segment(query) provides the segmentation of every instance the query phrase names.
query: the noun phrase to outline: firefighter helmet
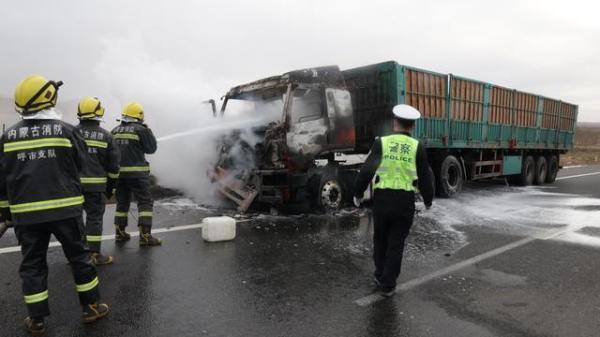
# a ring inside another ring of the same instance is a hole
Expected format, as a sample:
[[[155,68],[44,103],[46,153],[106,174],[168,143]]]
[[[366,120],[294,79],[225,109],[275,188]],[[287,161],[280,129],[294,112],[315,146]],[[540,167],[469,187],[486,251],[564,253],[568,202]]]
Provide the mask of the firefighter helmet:
[[[144,120],[144,115],[143,106],[139,103],[135,102],[131,102],[127,104],[126,104],[123,109],[122,114],[123,117],[130,117],[142,121]]]
[[[78,115],[77,113],[79,119],[85,119],[100,118],[104,116],[105,109],[103,108],[99,99],[95,97],[88,96],[84,98],[79,102],[78,109]]]
[[[30,115],[38,112],[42,110],[56,106],[58,88],[63,84],[62,81],[55,82],[48,80],[42,76],[38,75],[32,75],[27,77],[17,85],[14,96],[15,104],[15,108],[17,112],[23,115]]]

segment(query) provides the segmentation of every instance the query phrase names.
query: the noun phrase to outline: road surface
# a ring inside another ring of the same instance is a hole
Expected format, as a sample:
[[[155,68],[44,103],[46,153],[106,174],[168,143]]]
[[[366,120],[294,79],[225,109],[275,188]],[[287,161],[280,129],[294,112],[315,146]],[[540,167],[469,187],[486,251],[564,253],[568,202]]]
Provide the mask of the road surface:
[[[470,184],[458,199],[437,200],[431,211],[419,213],[411,233],[397,295],[389,300],[372,295],[370,234],[372,227],[368,211],[346,210],[335,216],[295,216],[287,217],[256,215],[240,217],[236,241],[209,244],[202,241],[199,224],[204,216],[221,214],[219,210],[202,208],[185,199],[168,199],[157,203],[155,221],[165,246],[148,249],[139,248],[136,239],[118,246],[110,237],[114,206],[109,207],[106,216],[104,251],[115,256],[116,264],[99,268],[102,297],[113,306],[110,316],[94,325],[84,327],[79,320],[80,310],[69,268],[59,247],[51,247],[48,256],[50,272],[49,289],[52,314],[47,320],[49,336],[448,336],[597,336],[600,329],[600,237],[600,165],[563,169],[556,184],[537,187],[515,188],[496,182]],[[0,336],[26,336],[21,321],[26,315],[17,272],[20,257],[14,236],[10,231],[0,242]]]

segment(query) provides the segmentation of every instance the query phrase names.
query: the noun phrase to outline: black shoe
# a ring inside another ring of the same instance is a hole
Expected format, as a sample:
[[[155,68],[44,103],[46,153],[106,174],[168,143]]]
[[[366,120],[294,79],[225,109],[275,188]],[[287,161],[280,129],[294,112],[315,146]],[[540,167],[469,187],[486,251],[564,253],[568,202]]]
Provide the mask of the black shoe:
[[[162,245],[162,240],[158,238],[152,236],[151,231],[151,227],[149,226],[140,226],[139,246],[158,246]]]
[[[125,227],[116,226],[115,229],[116,229],[115,236],[115,240],[118,242],[122,242],[129,241],[131,238],[130,234],[125,231]]]
[[[390,289],[390,288],[379,287],[378,294],[384,297],[388,298],[394,296],[396,292],[396,288],[395,287]]]
[[[106,316],[109,312],[109,306],[104,303],[93,303],[95,304],[90,304],[83,307],[83,312],[82,319],[84,323],[91,323]]]
[[[162,240],[158,238],[154,237],[149,233],[145,234],[144,233],[140,233],[139,245],[142,246],[158,246],[162,245]]]
[[[33,336],[42,336],[45,332],[46,330],[44,320],[43,318],[36,318],[26,317],[24,321],[25,327],[28,332]]]
[[[91,254],[92,261],[96,266],[103,265],[111,264],[113,261],[113,257],[109,255],[110,256],[101,255],[103,254],[95,252]]]

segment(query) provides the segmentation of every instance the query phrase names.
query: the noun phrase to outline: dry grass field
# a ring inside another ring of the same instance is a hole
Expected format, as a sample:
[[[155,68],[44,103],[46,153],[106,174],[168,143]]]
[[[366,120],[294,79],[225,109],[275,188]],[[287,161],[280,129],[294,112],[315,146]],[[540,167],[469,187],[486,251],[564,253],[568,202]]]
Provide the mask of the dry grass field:
[[[565,166],[572,165],[600,163],[600,123],[582,123],[576,128],[575,143],[575,149],[564,155],[561,159],[561,165]]]

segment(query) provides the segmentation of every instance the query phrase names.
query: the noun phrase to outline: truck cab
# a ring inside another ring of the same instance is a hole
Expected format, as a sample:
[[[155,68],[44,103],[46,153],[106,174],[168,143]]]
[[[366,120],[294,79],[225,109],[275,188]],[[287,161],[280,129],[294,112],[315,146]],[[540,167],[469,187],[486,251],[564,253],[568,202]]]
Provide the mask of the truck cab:
[[[307,195],[314,192],[307,188],[314,177],[316,169],[316,160],[331,160],[336,152],[351,152],[355,145],[355,132],[350,92],[346,89],[341,72],[337,66],[331,66],[299,70],[234,87],[224,96],[219,115],[224,117],[231,109],[244,116],[252,116],[261,122],[250,130],[257,140],[253,145],[241,137],[246,130],[235,130],[222,139],[219,150],[220,156],[211,174],[214,181],[218,183],[219,190],[236,203],[241,211],[247,209],[254,200],[274,205],[284,204],[298,200],[307,200]],[[236,159],[227,157],[239,156],[239,151],[230,151],[236,148],[235,144],[240,141],[246,143],[241,147],[254,158],[235,165]],[[341,195],[335,195],[335,200],[341,204]]]

